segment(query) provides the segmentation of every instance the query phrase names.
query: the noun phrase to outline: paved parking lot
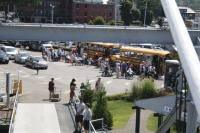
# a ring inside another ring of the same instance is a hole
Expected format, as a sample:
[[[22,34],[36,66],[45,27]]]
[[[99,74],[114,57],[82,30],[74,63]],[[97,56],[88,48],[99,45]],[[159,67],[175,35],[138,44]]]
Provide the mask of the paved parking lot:
[[[12,80],[13,79],[18,79],[18,77],[23,80],[23,96],[20,98],[22,102],[46,102],[46,99],[48,99],[48,84],[49,80],[53,77],[55,79],[55,83],[56,91],[58,91],[62,93],[62,102],[67,102],[69,91],[69,85],[72,78],[75,78],[77,81],[77,88],[79,88],[81,83],[82,82],[86,82],[88,79],[91,84],[92,84],[92,88],[94,88],[96,80],[101,76],[101,73],[99,69],[94,66],[73,66],[69,63],[59,62],[49,62],[48,65],[49,65],[48,70],[41,70],[39,71],[39,75],[36,75],[37,71],[26,67],[23,65],[14,63],[12,60],[8,65],[0,65],[0,85],[2,85],[5,81],[5,73],[7,72],[11,73]],[[112,77],[102,77],[102,82],[103,82],[106,89],[108,95],[124,92],[131,88],[132,83],[137,80],[136,79],[135,77],[133,80],[121,79],[116,79],[114,74],[114,76]],[[39,52],[28,52],[32,55],[41,55],[41,53]],[[156,83],[159,87],[162,85],[162,81],[156,81]]]

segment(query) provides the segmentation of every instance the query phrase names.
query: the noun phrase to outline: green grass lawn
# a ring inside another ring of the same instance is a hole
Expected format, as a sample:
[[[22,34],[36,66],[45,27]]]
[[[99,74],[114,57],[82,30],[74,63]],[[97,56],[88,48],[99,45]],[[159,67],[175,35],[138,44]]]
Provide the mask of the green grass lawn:
[[[156,131],[158,123],[158,117],[154,117],[152,113],[151,115],[149,115],[147,123],[147,129],[150,131]],[[171,131],[170,129],[170,133],[176,133],[175,126],[172,126]]]
[[[108,108],[111,113],[113,117],[113,129],[122,128],[125,126],[126,126],[127,123],[129,119],[133,113],[133,112],[132,108],[133,104],[132,102],[128,102],[123,100],[115,100],[111,101],[108,101]]]

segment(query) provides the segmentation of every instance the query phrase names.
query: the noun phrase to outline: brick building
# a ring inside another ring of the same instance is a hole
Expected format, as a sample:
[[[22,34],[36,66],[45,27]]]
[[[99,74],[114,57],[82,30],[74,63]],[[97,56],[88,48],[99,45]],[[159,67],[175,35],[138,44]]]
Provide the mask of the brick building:
[[[9,11],[14,12],[16,12],[17,17],[19,17],[21,21],[21,22],[34,23],[51,23],[52,11],[52,5],[55,7],[53,8],[54,14],[54,23],[86,23],[97,16],[102,16],[107,21],[114,19],[114,5],[112,4],[104,4],[100,1],[95,0],[93,1],[84,0],[80,1],[74,0],[43,0],[36,6],[34,6],[30,4],[26,4],[18,6],[14,4],[16,3],[9,4],[10,5],[9,8],[10,7]],[[3,11],[8,12],[8,3],[4,2],[0,2],[0,11]]]
[[[103,4],[99,2],[94,3],[94,2],[79,1],[75,0],[74,0],[72,6],[72,20],[73,22],[82,23],[87,23],[91,20],[98,16],[102,16],[106,21],[109,21],[114,19],[114,5],[112,4]]]

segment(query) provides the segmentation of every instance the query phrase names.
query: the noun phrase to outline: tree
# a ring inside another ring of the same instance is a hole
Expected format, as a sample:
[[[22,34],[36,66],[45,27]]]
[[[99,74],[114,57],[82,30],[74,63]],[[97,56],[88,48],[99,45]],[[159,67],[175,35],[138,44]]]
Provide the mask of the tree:
[[[113,121],[112,116],[107,107],[107,103],[106,92],[104,91],[100,91],[96,93],[96,95],[97,101],[95,106],[93,110],[93,118],[95,119],[104,118],[104,120],[105,124],[109,127],[108,128],[112,129],[111,128],[113,124]],[[99,128],[101,127],[101,123],[96,123],[95,127]]]
[[[151,10],[147,10],[146,13],[146,19],[145,23],[146,25],[150,25],[153,19],[153,12]],[[144,14],[145,10],[143,10],[142,9],[141,14],[140,20],[143,22],[144,22],[144,16],[145,12]]]
[[[153,19],[157,19],[159,17],[163,17],[165,16],[164,13],[160,0],[135,0],[137,7],[141,12],[141,17],[140,19],[143,23],[144,19],[144,15],[146,6],[147,6],[146,23],[147,24],[149,25]]]
[[[133,20],[138,20],[140,18],[141,14],[140,10],[136,9],[132,9],[131,11]]]
[[[93,20],[93,24],[96,25],[104,25],[106,23],[103,17],[102,16],[98,16],[94,18],[96,19]]]
[[[124,21],[124,25],[130,25],[133,19],[132,12],[131,13],[132,6],[132,2],[129,0],[124,0],[119,4],[121,5],[120,8],[122,21]]]
[[[92,89],[91,88],[91,84],[89,82],[88,80],[82,89],[84,90],[81,90],[81,99],[82,99],[84,103],[89,103],[91,106],[93,101],[93,96],[94,94]]]
[[[18,5],[25,4],[30,4],[35,6],[39,4],[41,4],[39,3],[43,0],[16,0],[16,4]],[[11,0],[11,1],[12,1],[13,0]]]

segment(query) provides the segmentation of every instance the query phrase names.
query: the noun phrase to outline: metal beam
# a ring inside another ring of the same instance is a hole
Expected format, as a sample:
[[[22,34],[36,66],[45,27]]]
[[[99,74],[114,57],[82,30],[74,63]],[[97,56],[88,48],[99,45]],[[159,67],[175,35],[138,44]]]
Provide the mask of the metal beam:
[[[2,23],[1,25],[0,23],[0,40],[17,40],[40,41],[70,41],[93,42],[109,42],[132,43],[146,43],[169,44],[174,44],[171,34],[169,30],[164,30],[153,28],[134,27],[116,26],[118,27],[110,26],[100,26],[78,25],[63,25],[41,24],[18,24],[20,23],[6,24]],[[197,42],[197,37],[200,36],[200,30],[192,30],[194,31],[189,31],[190,34],[194,44],[198,43]]]

